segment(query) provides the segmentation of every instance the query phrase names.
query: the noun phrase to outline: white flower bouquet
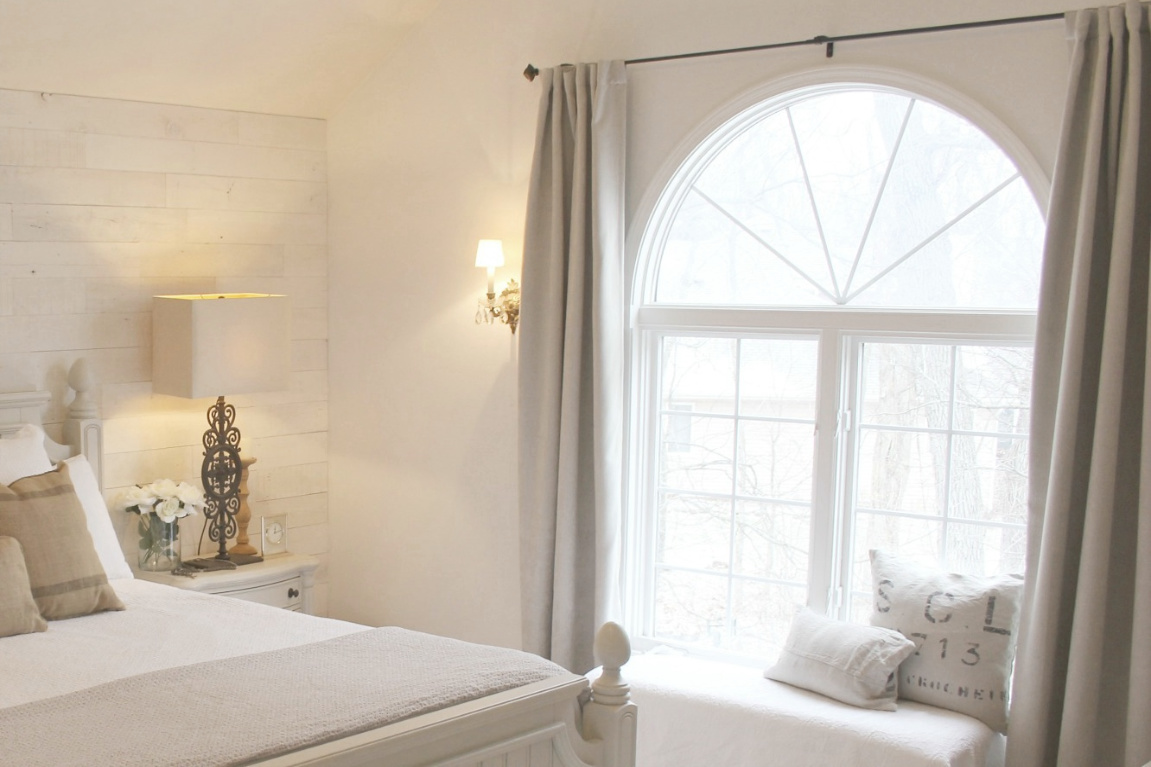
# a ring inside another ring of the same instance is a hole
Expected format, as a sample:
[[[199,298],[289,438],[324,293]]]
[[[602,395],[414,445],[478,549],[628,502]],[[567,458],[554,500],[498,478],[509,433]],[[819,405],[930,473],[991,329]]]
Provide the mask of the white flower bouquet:
[[[204,496],[200,490],[184,482],[177,483],[169,479],[160,479],[146,485],[139,485],[129,488],[119,496],[116,506],[124,511],[138,514],[140,518],[138,528],[140,536],[139,553],[139,567],[144,570],[157,571],[172,570],[180,565],[179,536],[178,520],[196,512],[204,506]]]
[[[122,493],[116,505],[124,511],[140,514],[155,513],[163,522],[170,523],[179,518],[195,513],[204,506],[204,496],[200,490],[185,482],[177,483],[170,479],[159,479],[149,484],[133,486]]]

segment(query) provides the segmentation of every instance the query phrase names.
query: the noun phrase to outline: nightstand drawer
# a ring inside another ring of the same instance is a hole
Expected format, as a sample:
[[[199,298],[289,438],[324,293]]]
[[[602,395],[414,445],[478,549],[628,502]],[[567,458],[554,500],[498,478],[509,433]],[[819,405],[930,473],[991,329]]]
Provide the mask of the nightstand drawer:
[[[312,614],[314,610],[313,590],[318,559],[309,555],[283,554],[269,557],[262,562],[243,566],[230,570],[209,571],[192,577],[175,576],[165,572],[137,572],[136,577],[178,588],[247,600],[280,608]]]
[[[302,600],[302,578],[294,577],[277,582],[249,588],[214,592],[222,596],[226,596],[264,604],[283,609],[300,611]]]

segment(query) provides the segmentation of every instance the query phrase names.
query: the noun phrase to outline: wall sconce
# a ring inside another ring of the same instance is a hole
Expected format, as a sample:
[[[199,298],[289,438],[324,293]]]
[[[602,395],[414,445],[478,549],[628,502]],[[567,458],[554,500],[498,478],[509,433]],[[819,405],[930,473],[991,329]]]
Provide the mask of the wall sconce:
[[[487,268],[487,289],[486,298],[479,299],[475,320],[476,324],[491,324],[499,322],[508,325],[514,335],[518,326],[520,305],[520,291],[518,283],[513,279],[509,281],[497,298],[494,287],[494,268],[504,266],[502,241],[485,239],[479,241],[475,263],[475,267]]]

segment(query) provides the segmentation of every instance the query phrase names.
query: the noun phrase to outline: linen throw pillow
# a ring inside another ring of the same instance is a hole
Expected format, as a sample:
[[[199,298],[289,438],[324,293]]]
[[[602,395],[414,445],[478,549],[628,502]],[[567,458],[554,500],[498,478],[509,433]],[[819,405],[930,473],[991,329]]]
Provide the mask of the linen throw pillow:
[[[24,424],[20,429],[11,435],[0,439],[0,484],[8,484],[20,478],[51,471],[53,467],[44,446],[45,435],[41,427],[33,424]]]
[[[123,605],[110,585],[94,548],[81,504],[65,474],[57,470],[21,479],[9,485],[0,484],[0,535],[10,536],[21,542],[33,597],[42,617],[48,620],[64,619],[106,610],[121,610]]]
[[[901,664],[899,675],[899,697],[922,702],[973,716],[1000,732],[1006,732],[1009,690],[1023,583],[1022,577],[1015,574],[986,577],[953,574],[917,566],[880,550],[871,550],[874,604],[871,624],[897,630],[916,643],[916,651]]]
[[[777,663],[765,671],[765,677],[813,691],[851,705],[871,709],[896,711],[896,673],[901,662],[915,650],[915,644],[894,630],[835,621],[805,608],[796,613],[784,648]]]
[[[47,630],[47,624],[41,616],[33,597],[21,545],[16,539],[0,535],[0,637],[43,631]]]

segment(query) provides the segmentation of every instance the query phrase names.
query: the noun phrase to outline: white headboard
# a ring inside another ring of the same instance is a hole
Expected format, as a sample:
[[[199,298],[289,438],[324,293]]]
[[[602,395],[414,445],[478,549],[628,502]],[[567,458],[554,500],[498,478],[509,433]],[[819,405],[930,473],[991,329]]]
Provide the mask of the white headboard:
[[[102,465],[102,424],[93,395],[95,379],[86,360],[82,358],[75,361],[69,371],[67,379],[70,390],[75,394],[68,408],[62,431],[64,445],[47,436],[45,444],[49,457],[55,462],[77,454],[84,454],[91,465],[99,483],[103,488]],[[16,431],[25,423],[42,424],[42,408],[51,402],[51,392],[29,388],[20,391],[0,392],[0,436]]]

